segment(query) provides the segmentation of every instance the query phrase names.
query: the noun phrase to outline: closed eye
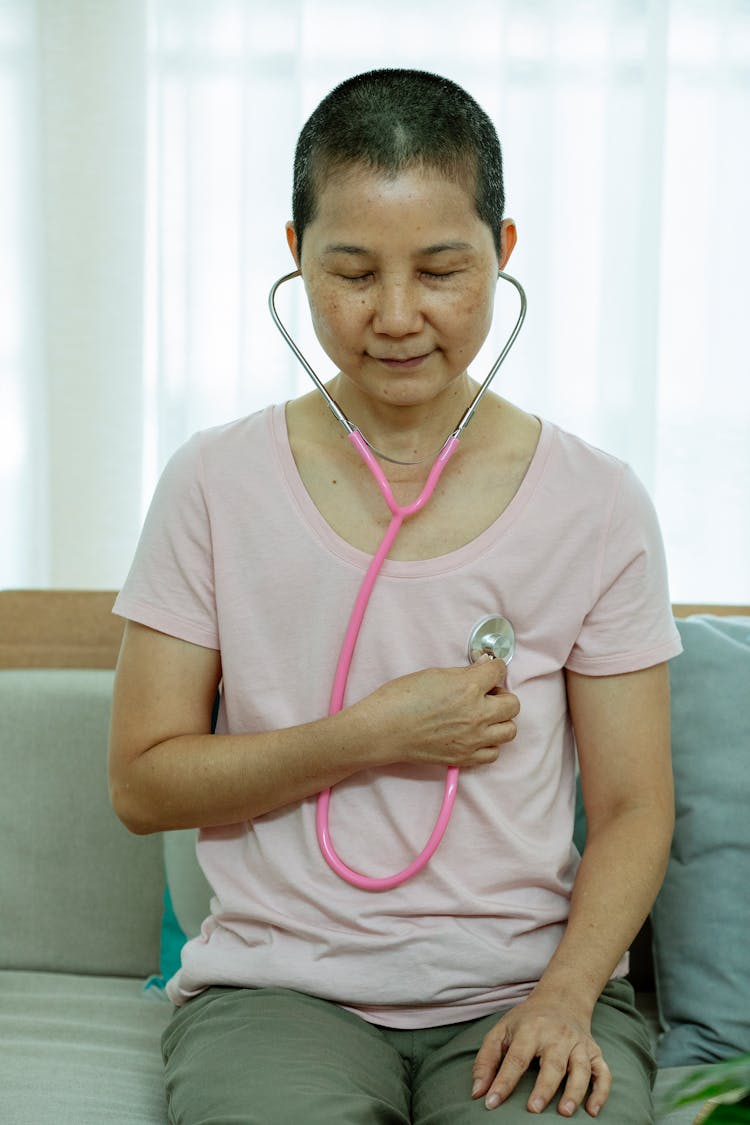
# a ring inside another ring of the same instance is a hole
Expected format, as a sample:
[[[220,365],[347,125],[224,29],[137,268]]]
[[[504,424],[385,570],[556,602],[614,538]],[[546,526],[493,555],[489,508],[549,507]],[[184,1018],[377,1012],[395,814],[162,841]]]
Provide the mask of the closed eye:
[[[462,270],[438,271],[420,270],[419,273],[422,278],[431,282],[435,281],[442,282],[460,273]],[[355,284],[370,281],[374,276],[373,271],[368,271],[363,273],[354,275],[341,273],[338,276],[343,280]]]

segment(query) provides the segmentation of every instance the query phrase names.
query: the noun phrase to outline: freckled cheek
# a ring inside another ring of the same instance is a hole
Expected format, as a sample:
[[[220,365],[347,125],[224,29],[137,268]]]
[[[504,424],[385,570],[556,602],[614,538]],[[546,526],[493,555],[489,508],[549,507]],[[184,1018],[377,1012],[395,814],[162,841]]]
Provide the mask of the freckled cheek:
[[[453,309],[451,318],[456,339],[456,349],[459,355],[472,351],[476,353],[489,332],[493,315],[493,303],[487,299],[486,292],[479,291],[468,295]]]
[[[353,349],[357,351],[357,309],[346,302],[341,302],[332,297],[318,301],[312,299],[311,295],[310,305],[311,319],[317,338],[329,355],[335,352],[340,355]]]
[[[311,317],[312,322],[318,335],[323,334],[327,336],[335,334],[337,327],[341,320],[341,311],[338,300],[330,294],[326,295],[319,294],[313,290],[308,293]]]

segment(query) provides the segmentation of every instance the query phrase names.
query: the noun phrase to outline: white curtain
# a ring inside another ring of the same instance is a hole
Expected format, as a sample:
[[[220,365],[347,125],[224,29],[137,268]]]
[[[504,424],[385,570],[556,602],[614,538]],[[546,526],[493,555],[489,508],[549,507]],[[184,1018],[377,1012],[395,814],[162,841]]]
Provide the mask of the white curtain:
[[[0,585],[117,586],[126,573],[146,504],[165,459],[194,430],[230,419],[306,389],[305,380],[270,323],[265,301],[270,282],[291,267],[282,227],[290,212],[291,164],[296,134],[317,101],[340,79],[371,66],[417,66],[443,73],[467,87],[494,117],[504,147],[508,212],[518,222],[520,241],[509,266],[527,288],[530,314],[495,388],[527,409],[556,421],[632,463],[654,496],[665,535],[674,600],[750,602],[750,365],[746,323],[750,309],[750,0],[352,0],[0,0]],[[331,369],[311,337],[300,292],[279,300],[289,322],[323,376]],[[475,367],[479,376],[515,317],[515,293],[499,290],[496,330]]]

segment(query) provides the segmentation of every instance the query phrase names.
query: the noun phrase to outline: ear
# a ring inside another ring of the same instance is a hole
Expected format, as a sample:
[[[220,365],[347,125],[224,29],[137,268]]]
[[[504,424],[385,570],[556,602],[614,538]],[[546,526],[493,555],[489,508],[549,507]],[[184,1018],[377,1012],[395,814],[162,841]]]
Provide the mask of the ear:
[[[285,227],[287,241],[297,269],[301,269],[298,247],[297,234],[293,222],[289,221]]]
[[[501,254],[499,264],[499,269],[504,270],[505,266],[509,259],[517,241],[517,228],[514,220],[510,218],[503,220],[501,224]]]

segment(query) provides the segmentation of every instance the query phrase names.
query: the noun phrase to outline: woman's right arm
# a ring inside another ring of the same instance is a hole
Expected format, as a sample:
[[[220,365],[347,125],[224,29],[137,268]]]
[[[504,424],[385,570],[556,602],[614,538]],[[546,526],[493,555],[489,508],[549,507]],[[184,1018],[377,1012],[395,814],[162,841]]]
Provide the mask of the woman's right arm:
[[[307,798],[365,768],[386,766],[397,761],[419,761],[470,767],[496,760],[501,745],[515,736],[516,696],[496,691],[505,672],[500,661],[458,669],[430,669],[394,680],[336,715],[281,730],[244,734],[211,735],[211,714],[221,675],[220,653],[128,621],[117,666],[109,743],[109,781],[111,801],[117,814],[130,831],[141,834],[181,828],[210,827],[243,822]]]

